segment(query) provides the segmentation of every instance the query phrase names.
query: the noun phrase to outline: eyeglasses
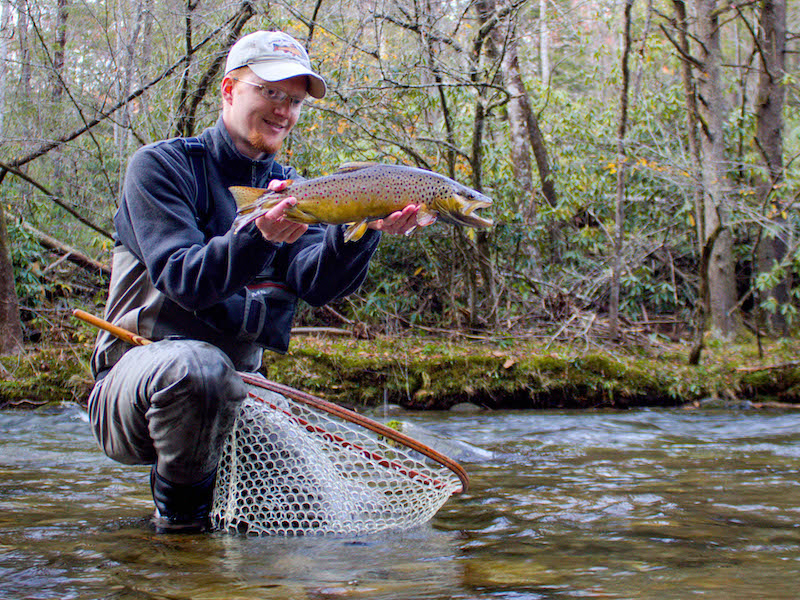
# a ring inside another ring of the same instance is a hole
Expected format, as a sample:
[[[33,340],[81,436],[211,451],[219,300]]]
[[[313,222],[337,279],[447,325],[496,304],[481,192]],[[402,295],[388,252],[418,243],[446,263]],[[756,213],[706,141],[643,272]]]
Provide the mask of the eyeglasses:
[[[297,109],[301,107],[305,101],[305,97],[299,98],[301,97],[292,96],[276,88],[267,85],[259,84],[236,78],[231,79],[259,88],[260,94],[266,99],[277,104],[282,104],[288,100],[289,104],[292,109]]]

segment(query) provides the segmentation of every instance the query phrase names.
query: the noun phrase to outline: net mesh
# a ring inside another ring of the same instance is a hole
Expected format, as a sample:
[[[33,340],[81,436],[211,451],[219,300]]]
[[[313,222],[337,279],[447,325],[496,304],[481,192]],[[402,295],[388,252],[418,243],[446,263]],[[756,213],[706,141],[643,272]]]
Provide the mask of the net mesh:
[[[409,528],[429,521],[451,495],[462,490],[462,483],[453,471],[411,449],[333,415],[317,410],[279,394],[249,384],[249,395],[224,446],[219,464],[211,518],[216,529],[234,533],[253,535],[364,534]]]

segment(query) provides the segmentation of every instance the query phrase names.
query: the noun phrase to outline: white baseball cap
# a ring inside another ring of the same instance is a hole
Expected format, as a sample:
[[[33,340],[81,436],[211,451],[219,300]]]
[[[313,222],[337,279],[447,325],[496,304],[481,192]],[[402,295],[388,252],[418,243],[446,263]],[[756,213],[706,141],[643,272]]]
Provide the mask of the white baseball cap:
[[[275,82],[297,76],[308,76],[308,94],[319,99],[324,97],[326,92],[326,81],[312,70],[309,58],[303,46],[294,38],[283,32],[258,31],[247,35],[236,42],[228,53],[225,70],[225,74],[247,65],[257,76],[266,81]]]

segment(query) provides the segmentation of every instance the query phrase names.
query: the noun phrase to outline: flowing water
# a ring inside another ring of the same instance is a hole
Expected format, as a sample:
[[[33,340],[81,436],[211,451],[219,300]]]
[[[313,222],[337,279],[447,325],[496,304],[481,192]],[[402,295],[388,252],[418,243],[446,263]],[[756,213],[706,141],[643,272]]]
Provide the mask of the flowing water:
[[[179,536],[154,534],[148,522],[151,509],[146,468],[120,466],[99,453],[82,410],[71,406],[35,412],[0,412],[0,598],[25,599],[392,599],[507,599],[626,598],[800,599],[800,412],[707,411],[523,412],[480,414],[410,414],[403,418],[438,434],[466,441],[494,452],[492,459],[466,464],[473,485],[468,493],[452,498],[429,525],[409,532],[354,538],[244,538],[220,534]]]

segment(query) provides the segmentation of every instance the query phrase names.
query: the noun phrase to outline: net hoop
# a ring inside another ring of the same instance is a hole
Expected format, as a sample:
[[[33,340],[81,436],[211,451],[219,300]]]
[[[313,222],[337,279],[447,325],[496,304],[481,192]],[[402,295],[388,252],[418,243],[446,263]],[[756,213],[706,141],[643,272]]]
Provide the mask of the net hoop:
[[[245,383],[279,394],[317,410],[330,414],[371,431],[421,454],[453,472],[461,482],[461,489],[454,492],[461,493],[468,491],[469,479],[467,473],[461,465],[443,454],[405,434],[365,416],[295,388],[266,379],[252,374],[240,372],[240,375]],[[388,464],[392,464],[390,460],[383,458]],[[382,457],[373,454],[373,459]],[[260,401],[265,402],[260,397],[254,397]],[[342,439],[341,443],[349,443]],[[273,405],[274,410],[279,408]],[[317,427],[309,424],[308,427]],[[402,465],[396,468],[403,469]]]
[[[457,464],[428,447],[392,429],[313,396],[250,374],[240,374],[248,392],[221,450],[210,518],[212,530],[250,536],[360,535],[406,530],[427,523],[452,495],[463,491],[464,483],[455,470],[441,463]]]

